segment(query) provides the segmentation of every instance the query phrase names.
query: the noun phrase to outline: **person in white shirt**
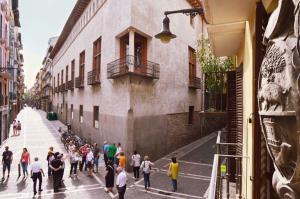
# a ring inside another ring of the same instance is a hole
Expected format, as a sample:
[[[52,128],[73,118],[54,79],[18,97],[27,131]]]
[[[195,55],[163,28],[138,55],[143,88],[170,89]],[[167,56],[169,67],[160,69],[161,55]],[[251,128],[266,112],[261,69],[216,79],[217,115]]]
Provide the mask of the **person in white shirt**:
[[[132,155],[131,166],[133,167],[134,177],[136,181],[139,179],[139,174],[140,164],[141,158],[139,154],[138,155],[137,151],[134,151],[134,154]]]
[[[90,148],[88,148],[88,152],[86,158],[86,163],[88,171],[88,176],[92,177],[90,176],[92,176],[93,167],[93,163],[94,157],[93,153]]]
[[[119,197],[119,199],[124,199],[124,197],[126,190],[127,176],[125,171],[122,167],[118,167],[117,169],[117,173],[118,175],[116,181],[116,186],[118,191]]]
[[[37,193],[36,188],[37,178],[39,181],[39,189],[38,191],[40,192],[44,190],[41,189],[42,183],[42,175],[45,176],[43,171],[41,167],[41,165],[38,161],[38,159],[36,156],[34,159],[34,163],[31,164],[31,177],[33,181],[34,185],[33,186],[33,191],[35,196]]]
[[[144,180],[145,190],[148,191],[150,187],[150,177],[151,167],[155,165],[150,161],[149,162],[149,157],[147,156],[145,156],[140,168],[142,169],[144,177]]]

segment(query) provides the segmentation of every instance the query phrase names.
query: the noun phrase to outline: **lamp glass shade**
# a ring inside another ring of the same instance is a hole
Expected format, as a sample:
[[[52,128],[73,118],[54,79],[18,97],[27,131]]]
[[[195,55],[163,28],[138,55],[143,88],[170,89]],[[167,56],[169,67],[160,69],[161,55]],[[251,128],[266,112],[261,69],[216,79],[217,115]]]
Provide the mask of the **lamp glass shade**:
[[[155,38],[160,39],[162,43],[169,43],[171,39],[176,38],[176,35],[172,34],[170,30],[169,25],[170,21],[168,17],[166,16],[163,21],[163,27],[161,32],[156,35],[155,34]]]

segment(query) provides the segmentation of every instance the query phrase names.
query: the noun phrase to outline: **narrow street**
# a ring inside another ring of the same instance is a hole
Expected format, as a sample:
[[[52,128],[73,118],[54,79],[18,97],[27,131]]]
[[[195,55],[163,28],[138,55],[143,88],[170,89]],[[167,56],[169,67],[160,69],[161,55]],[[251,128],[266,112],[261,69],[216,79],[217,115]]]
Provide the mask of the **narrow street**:
[[[143,199],[162,198],[178,198],[182,199],[195,198],[203,198],[208,188],[212,166],[212,159],[215,148],[215,133],[206,137],[176,151],[155,162],[155,168],[151,177],[151,190],[147,193],[144,191],[142,178],[135,183],[130,172],[128,175],[128,184],[125,198],[139,198]],[[29,108],[25,108],[20,113],[17,119],[21,121],[23,129],[20,136],[14,137],[10,137],[6,143],[0,149],[1,155],[5,146],[9,146],[14,155],[13,163],[10,178],[4,180],[0,186],[0,198],[10,199],[11,198],[33,198],[32,184],[32,179],[21,176],[18,180],[17,165],[21,155],[22,148],[27,147],[30,153],[32,162],[34,157],[39,157],[40,161],[43,165],[45,173],[47,168],[46,156],[49,146],[53,146],[54,150],[67,154],[60,141],[60,137],[57,129],[64,125],[58,121],[48,121],[45,117],[45,112]],[[103,164],[100,164],[100,173],[92,178],[88,177],[85,172],[79,172],[78,180],[67,177],[70,167],[67,159],[64,177],[65,188],[58,193],[53,194],[52,185],[52,180],[47,178],[47,176],[43,178],[43,192],[35,198],[54,198],[58,199],[65,198],[117,198],[118,194],[106,194],[104,190],[104,179],[105,169]],[[170,160],[172,156],[178,157],[180,165],[180,173],[178,185],[178,193],[171,192],[171,183],[166,174]]]

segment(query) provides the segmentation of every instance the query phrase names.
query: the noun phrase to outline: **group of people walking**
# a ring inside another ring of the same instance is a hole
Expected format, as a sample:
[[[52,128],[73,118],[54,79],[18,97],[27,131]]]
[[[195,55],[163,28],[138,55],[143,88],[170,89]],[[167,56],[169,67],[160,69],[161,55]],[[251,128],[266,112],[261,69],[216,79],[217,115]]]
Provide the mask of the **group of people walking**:
[[[106,164],[106,173],[105,177],[106,185],[106,192],[113,192],[115,174],[117,174],[116,184],[119,195],[119,198],[123,199],[126,189],[126,184],[127,178],[125,170],[126,163],[126,159],[123,148],[120,143],[116,144],[114,143],[110,144],[105,141],[102,148],[104,156],[105,166]],[[140,172],[142,172],[144,180],[145,192],[149,191],[150,187],[150,173],[155,163],[151,162],[149,156],[144,156],[143,162],[141,159],[141,155],[135,150],[131,157],[130,164],[133,170],[135,181],[139,180]],[[179,167],[176,157],[173,157],[168,170],[168,175],[171,179],[173,188],[172,191],[177,192],[177,182]]]
[[[77,173],[77,167],[81,171],[87,171],[88,176],[92,177],[94,173],[98,173],[99,161],[101,150],[96,143],[92,146],[86,144],[79,148],[77,148],[71,140],[68,147],[68,154],[64,155],[59,152],[54,152],[54,148],[50,147],[47,154],[46,160],[48,164],[48,178],[52,179],[54,192],[58,192],[60,187],[62,187],[65,167],[65,161],[69,158],[70,165],[69,178],[78,178]],[[115,184],[120,198],[121,199],[125,197],[127,178],[126,167],[126,159],[124,151],[120,143],[116,144],[115,143],[109,144],[105,141],[102,148],[106,170],[105,178],[106,186],[106,192],[112,192]],[[33,191],[35,196],[37,193],[37,181],[39,181],[38,191],[42,192],[42,176],[46,176],[45,175],[38,157],[35,157],[32,164],[29,151],[24,147],[20,158],[19,167],[22,168],[23,178],[25,181],[29,174],[28,167],[30,164],[30,176],[33,181]],[[153,170],[154,163],[150,161],[149,156],[144,156],[143,161],[141,161],[141,155],[135,150],[130,159],[130,166],[132,167],[135,181],[139,180],[141,171],[143,175],[146,193],[150,188],[150,175],[152,168]],[[2,155],[3,172],[3,176],[2,180],[5,180],[6,169],[8,173],[6,178],[9,178],[13,156],[12,152],[7,145]],[[168,175],[171,178],[173,187],[173,191],[177,191],[177,185],[178,171],[179,165],[174,156],[169,166]]]

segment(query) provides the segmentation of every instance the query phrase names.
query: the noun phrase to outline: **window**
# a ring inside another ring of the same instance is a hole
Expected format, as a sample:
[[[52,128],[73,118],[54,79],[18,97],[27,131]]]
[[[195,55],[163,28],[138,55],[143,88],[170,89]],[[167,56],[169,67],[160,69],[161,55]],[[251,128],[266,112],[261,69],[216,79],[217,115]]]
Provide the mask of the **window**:
[[[65,71],[61,70],[61,83],[62,85],[64,81],[63,80],[63,76],[64,72]]]
[[[93,70],[96,71],[96,80],[99,80],[101,64],[101,36],[100,38],[96,40],[93,44]]]
[[[81,81],[82,84],[84,81],[84,77],[85,61],[85,51],[84,51],[80,53],[79,62],[80,63],[79,68],[80,66],[79,71],[79,77]]]
[[[93,120],[93,124],[94,128],[98,129],[99,127],[99,106],[94,106],[94,117],[93,115],[94,119]]]
[[[71,104],[71,119],[73,120],[74,117],[73,112],[73,104]]]
[[[59,103],[57,103],[57,113],[59,113]]]
[[[75,60],[72,60],[71,65],[71,80],[74,81],[75,77]]]
[[[196,77],[196,61],[195,50],[193,48],[189,47],[188,51],[189,61],[189,76],[192,77]]]
[[[1,32],[3,31],[2,28],[3,19],[1,13],[0,16],[0,29],[1,27],[0,34],[0,38],[4,38],[2,36],[3,33]]]
[[[60,84],[59,79],[60,76],[58,72],[57,77],[57,82],[58,86],[60,85],[59,82]]]
[[[69,69],[68,71],[69,67],[67,64],[66,69],[66,84],[68,81],[68,75]]]
[[[188,124],[193,124],[194,110],[194,106],[189,106],[188,120]]]
[[[55,77],[53,77],[53,88],[55,88]]]
[[[79,122],[82,123],[83,123],[83,105],[80,105],[79,110]]]
[[[61,104],[61,110],[60,110],[62,114],[63,112],[63,104]]]

